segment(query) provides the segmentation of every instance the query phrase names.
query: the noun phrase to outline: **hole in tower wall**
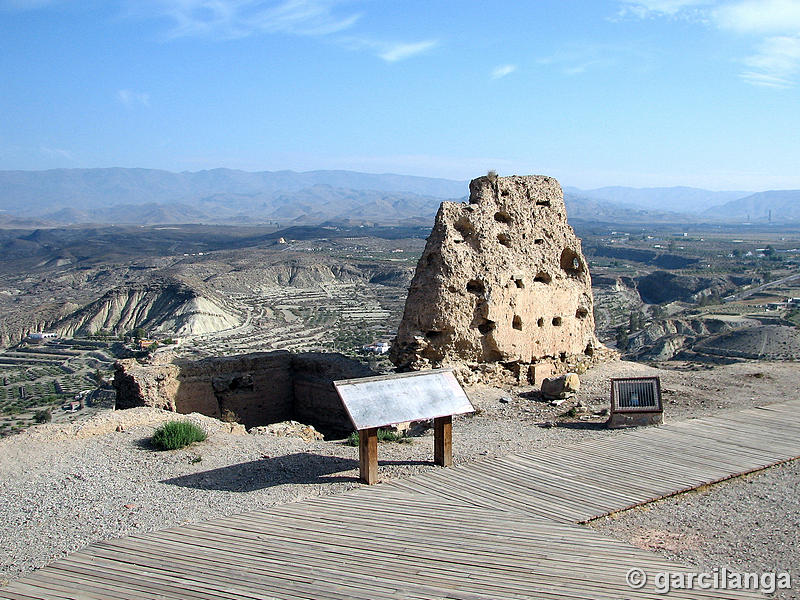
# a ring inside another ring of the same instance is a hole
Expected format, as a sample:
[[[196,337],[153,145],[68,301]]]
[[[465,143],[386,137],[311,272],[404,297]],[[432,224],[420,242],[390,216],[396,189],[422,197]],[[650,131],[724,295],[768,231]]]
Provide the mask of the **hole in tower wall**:
[[[539,206],[551,207],[551,203],[550,200],[542,199],[537,199],[536,201],[536,205]]]
[[[435,341],[442,337],[442,332],[437,330],[432,330],[427,332],[426,332],[425,336],[427,340],[431,341]]]
[[[512,327],[517,330],[522,330],[522,320],[520,316],[516,314],[513,318],[512,323]]]
[[[540,245],[544,244],[544,239],[542,238],[535,238],[534,242],[536,245]]]
[[[501,233],[502,234],[498,234],[497,239],[500,244],[507,247],[511,247],[511,238],[507,234]]]
[[[576,312],[576,318],[581,319],[585,319],[588,315],[588,310],[584,308],[578,308]]]
[[[539,327],[543,327],[544,325],[544,320],[541,316],[537,321],[537,326]]]
[[[591,343],[589,345],[588,343],[584,351],[584,354],[591,357],[594,353],[594,349]]]
[[[540,283],[550,284],[552,280],[552,278],[548,273],[544,272],[538,272],[534,279],[534,282],[542,282]]]
[[[554,317],[552,320],[552,325],[555,326],[561,326],[562,324],[562,318],[560,317]]]
[[[485,292],[485,287],[483,283],[479,280],[470,280],[466,286],[466,290],[471,293],[478,295],[483,295]]]
[[[495,221],[502,223],[507,225],[512,223],[512,219],[509,214],[503,211],[497,211],[494,216]]]
[[[525,287],[524,282],[522,279],[515,279],[514,282],[517,288],[522,289]]]
[[[569,248],[565,248],[562,252],[560,259],[560,266],[565,272],[571,276],[578,276],[584,269],[583,263],[577,253],[573,250]]]
[[[478,326],[479,331],[482,335],[486,335],[494,331],[496,327],[496,322],[488,320]]]
[[[475,229],[471,222],[465,217],[463,217],[454,224],[454,227],[462,236],[467,237],[475,234]]]

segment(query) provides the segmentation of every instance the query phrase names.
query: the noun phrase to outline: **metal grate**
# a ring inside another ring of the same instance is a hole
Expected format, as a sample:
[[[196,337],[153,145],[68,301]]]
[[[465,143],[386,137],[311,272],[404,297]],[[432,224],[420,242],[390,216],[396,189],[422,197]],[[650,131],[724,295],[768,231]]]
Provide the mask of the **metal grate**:
[[[662,407],[660,388],[660,381],[658,377],[643,377],[641,378],[620,378],[612,379],[612,412],[662,412]]]

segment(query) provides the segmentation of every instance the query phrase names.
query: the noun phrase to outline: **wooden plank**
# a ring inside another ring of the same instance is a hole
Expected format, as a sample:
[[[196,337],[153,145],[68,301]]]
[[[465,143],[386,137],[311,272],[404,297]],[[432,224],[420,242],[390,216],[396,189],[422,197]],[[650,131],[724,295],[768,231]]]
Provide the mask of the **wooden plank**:
[[[376,488],[363,488],[341,496],[320,498],[128,538],[97,543],[0,590],[0,598],[15,600],[128,599],[206,600],[271,598],[337,600],[385,597],[472,600],[489,597],[500,600],[588,598],[609,599],[630,593],[624,583],[624,570],[637,565],[651,573],[682,568],[590,530],[555,521],[576,521],[732,475],[795,457],[800,451],[800,403],[794,401],[775,406],[612,435],[567,446],[537,450],[422,475]],[[685,598],[750,598],[755,594],[714,591],[670,595]],[[641,590],[636,598],[661,598],[652,590]],[[374,471],[377,479],[377,431],[375,435]],[[376,543],[376,531],[390,543]]]

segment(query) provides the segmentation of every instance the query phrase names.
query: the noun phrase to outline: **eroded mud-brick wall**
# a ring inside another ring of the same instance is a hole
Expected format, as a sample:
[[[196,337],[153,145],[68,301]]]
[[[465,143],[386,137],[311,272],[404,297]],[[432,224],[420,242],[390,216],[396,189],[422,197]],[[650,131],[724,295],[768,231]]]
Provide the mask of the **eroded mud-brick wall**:
[[[590,358],[599,346],[594,331],[591,281],[579,239],[567,222],[562,190],[556,179],[542,176],[483,177],[471,181],[469,203],[442,203],[410,287],[404,314],[389,357],[400,369],[418,369],[445,365],[498,363],[513,364],[518,372],[527,373],[525,365]]]
[[[197,412],[217,418],[234,417],[248,428],[292,419],[313,425],[327,435],[347,434],[353,428],[333,385],[332,381],[375,375],[367,367],[342,355],[333,353],[292,353],[284,351],[207,358],[196,361],[176,360],[168,363],[143,365],[132,359],[118,361],[115,376],[118,409],[140,406],[152,406],[181,413]]]

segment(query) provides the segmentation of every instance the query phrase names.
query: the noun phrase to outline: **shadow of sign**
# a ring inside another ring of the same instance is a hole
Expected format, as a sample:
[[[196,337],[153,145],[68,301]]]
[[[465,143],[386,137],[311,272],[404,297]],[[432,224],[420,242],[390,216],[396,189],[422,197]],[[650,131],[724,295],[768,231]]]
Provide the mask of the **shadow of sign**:
[[[159,483],[204,490],[239,492],[250,492],[269,488],[285,484],[315,484],[349,482],[358,482],[358,461],[354,459],[320,455],[309,453],[295,453],[287,455],[261,459],[163,480]],[[409,465],[430,464],[424,461],[380,461],[384,464]]]

